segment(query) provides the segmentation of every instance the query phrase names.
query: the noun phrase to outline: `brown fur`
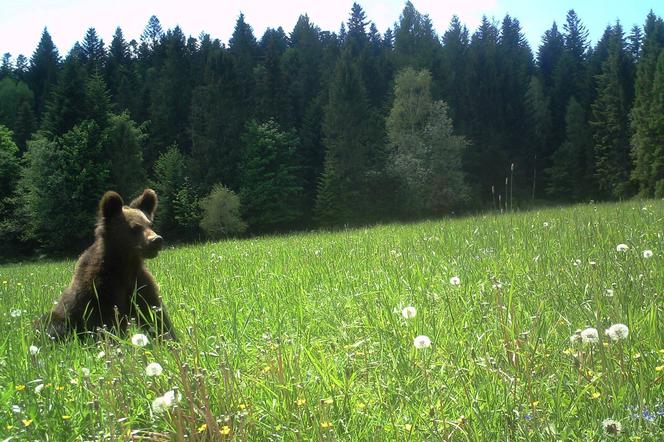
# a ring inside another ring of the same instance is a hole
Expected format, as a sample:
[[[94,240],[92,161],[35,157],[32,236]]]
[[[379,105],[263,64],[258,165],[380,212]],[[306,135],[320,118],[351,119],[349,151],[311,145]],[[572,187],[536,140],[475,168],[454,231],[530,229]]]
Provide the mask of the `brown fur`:
[[[143,262],[145,258],[154,258],[162,247],[163,239],[152,230],[152,222],[157,204],[157,194],[151,189],[147,189],[127,207],[119,194],[111,191],[105,193],[100,202],[98,220],[95,232],[95,242],[79,257],[70,286],[63,292],[59,301],[42,322],[48,335],[55,339],[62,338],[74,332],[78,334],[94,332],[100,327],[123,334],[127,328],[130,318],[136,318],[136,323],[153,335],[175,339],[175,334],[169,318],[160,298],[157,284]]]

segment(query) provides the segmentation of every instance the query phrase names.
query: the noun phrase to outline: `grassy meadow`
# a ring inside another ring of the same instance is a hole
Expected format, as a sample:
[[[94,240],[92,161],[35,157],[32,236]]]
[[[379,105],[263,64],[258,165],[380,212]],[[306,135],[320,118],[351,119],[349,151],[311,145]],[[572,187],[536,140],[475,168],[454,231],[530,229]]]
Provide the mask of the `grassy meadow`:
[[[166,250],[147,264],[161,286],[162,295],[180,336],[180,343],[133,345],[130,338],[108,336],[99,341],[49,342],[33,334],[30,323],[56,300],[71,278],[74,260],[0,266],[0,440],[290,440],[464,440],[479,441],[558,440],[664,441],[664,201],[633,202],[596,205],[351,230],[221,242]],[[629,336],[614,342],[604,331],[617,322],[628,326]],[[164,371],[148,377],[146,367],[156,361]],[[586,331],[582,340],[575,331],[596,328],[599,336]],[[617,251],[618,244],[627,244],[627,251]]]

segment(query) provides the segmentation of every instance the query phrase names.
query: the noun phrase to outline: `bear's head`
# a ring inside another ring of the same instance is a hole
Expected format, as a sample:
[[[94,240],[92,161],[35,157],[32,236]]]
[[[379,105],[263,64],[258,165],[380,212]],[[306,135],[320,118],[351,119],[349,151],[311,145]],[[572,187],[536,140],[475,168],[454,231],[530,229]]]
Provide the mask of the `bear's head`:
[[[154,258],[162,248],[164,240],[160,235],[156,234],[152,228],[152,223],[157,205],[157,196],[154,190],[146,188],[142,194],[131,202],[129,206],[125,206],[122,198],[118,193],[111,191],[106,192],[100,202],[100,208],[98,229],[105,242],[105,246],[120,251],[126,255],[138,258]]]

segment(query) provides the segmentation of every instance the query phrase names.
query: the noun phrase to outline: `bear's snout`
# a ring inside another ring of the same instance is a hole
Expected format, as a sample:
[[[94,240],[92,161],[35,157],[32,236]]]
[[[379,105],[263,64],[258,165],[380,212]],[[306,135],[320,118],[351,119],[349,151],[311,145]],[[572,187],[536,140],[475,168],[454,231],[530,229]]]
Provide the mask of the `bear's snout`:
[[[164,240],[162,236],[158,235],[155,235],[149,239],[149,243],[151,248],[155,248],[157,250],[161,250],[163,247]]]

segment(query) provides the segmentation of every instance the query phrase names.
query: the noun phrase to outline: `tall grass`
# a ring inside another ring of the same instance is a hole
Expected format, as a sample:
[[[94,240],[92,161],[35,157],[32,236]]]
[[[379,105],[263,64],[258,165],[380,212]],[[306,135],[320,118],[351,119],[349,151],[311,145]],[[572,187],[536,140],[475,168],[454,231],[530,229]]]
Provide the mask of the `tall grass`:
[[[573,440],[662,440],[664,436],[664,322],[661,317],[664,304],[664,202],[632,202],[435,222],[253,240],[231,241],[168,250],[149,263],[180,336],[180,342],[134,347],[128,337],[54,343],[39,339],[31,331],[31,321],[49,308],[71,277],[74,261],[0,266],[0,435],[11,440]],[[152,410],[152,401],[173,388],[179,401],[163,413]],[[597,328],[600,342],[593,344],[570,342],[577,329]],[[615,322],[629,326],[629,338],[614,343],[603,332]],[[609,418],[619,421],[623,429],[619,435],[606,434],[602,422]],[[144,367],[155,361],[165,368],[161,376],[147,377]],[[412,341],[419,335],[429,336],[432,346],[418,350]],[[405,319],[400,312],[408,305],[417,309],[415,318]],[[626,253],[615,250],[620,242],[630,246]],[[653,250],[654,256],[643,258],[645,249]],[[456,275],[459,285],[449,283]]]

